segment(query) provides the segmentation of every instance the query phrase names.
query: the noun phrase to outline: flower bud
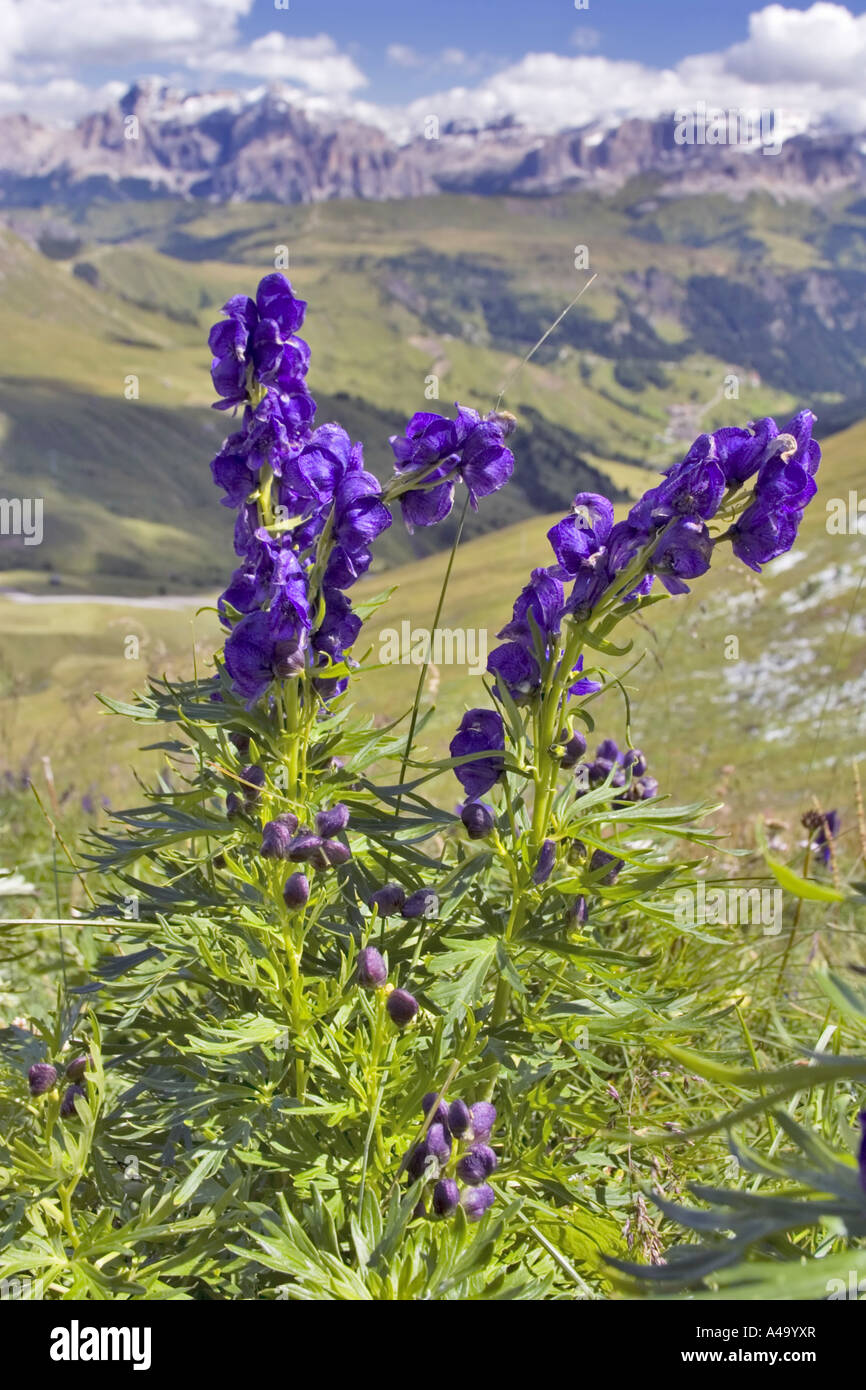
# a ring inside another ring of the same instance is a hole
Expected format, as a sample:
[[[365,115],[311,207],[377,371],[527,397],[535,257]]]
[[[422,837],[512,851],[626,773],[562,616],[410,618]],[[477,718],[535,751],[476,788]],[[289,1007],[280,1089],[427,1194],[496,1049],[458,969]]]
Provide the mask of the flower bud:
[[[338,803],[329,809],[321,811],[316,815],[316,829],[318,834],[325,839],[331,838],[347,828],[351,816],[348,807],[342,803]]]
[[[248,734],[240,732],[230,732],[229,739],[236,750],[241,756],[246,756],[249,751],[251,739]]]
[[[647,767],[646,757],[640,749],[630,749],[625,752],[622,762],[624,768],[631,770],[634,777],[641,777],[646,773]]]
[[[568,863],[572,865],[578,864],[587,854],[587,849],[585,843],[578,839],[573,839],[569,844],[567,854]]]
[[[495,1202],[495,1195],[491,1187],[486,1183],[481,1183],[480,1185],[468,1188],[462,1195],[461,1204],[469,1221],[478,1221]]]
[[[570,903],[568,911],[568,916],[570,924],[575,927],[581,927],[585,925],[589,916],[588,904],[586,899],[583,895],[579,895]]]
[[[560,765],[565,769],[570,769],[576,766],[586,751],[586,739],[580,732],[574,732],[565,744],[563,753],[560,759]]]
[[[65,1076],[71,1082],[81,1082],[88,1068],[92,1066],[92,1058],[86,1054],[82,1054],[70,1061],[65,1070]]]
[[[497,1114],[496,1108],[488,1101],[480,1101],[471,1106],[471,1124],[475,1139],[482,1142],[488,1140],[495,1122]]]
[[[326,862],[329,867],[338,867],[346,863],[352,856],[350,848],[337,839],[326,839],[321,846],[321,852]]]
[[[266,822],[262,829],[262,836],[260,853],[263,858],[282,859],[288,858],[288,852],[293,842],[293,833],[289,826],[277,820]]]
[[[495,818],[491,809],[481,802],[468,802],[461,811],[461,820],[471,840],[486,838],[494,828]]]
[[[451,1154],[451,1139],[446,1126],[440,1123],[435,1123],[430,1126],[426,1136],[429,1153],[435,1157],[441,1166],[446,1166]]]
[[[293,862],[312,862],[318,867],[323,867],[327,863],[321,853],[322,842],[319,837],[307,832],[292,838],[286,850],[285,858]]]
[[[243,768],[240,775],[243,783],[242,794],[245,802],[248,806],[257,803],[261,797],[261,789],[265,786],[266,778],[263,769],[257,765],[249,765]]]
[[[368,901],[370,908],[377,907],[380,916],[385,917],[392,915],[402,910],[406,901],[406,895],[405,890],[401,884],[394,882],[387,884],[372,894]]]
[[[386,1004],[387,1011],[393,1023],[400,1028],[407,1026],[414,1018],[418,1012],[419,1006],[416,999],[409,993],[402,989],[395,989],[388,997]]]
[[[533,881],[536,885],[540,885],[548,879],[553,869],[556,857],[556,845],[553,840],[547,839],[542,844],[533,874]]]
[[[477,1144],[460,1159],[457,1166],[457,1175],[461,1180],[470,1185],[477,1185],[483,1183],[492,1173],[495,1169],[498,1161],[495,1153],[489,1145],[483,1144]]]
[[[448,1106],[437,1092],[429,1092],[422,1098],[422,1110],[426,1117],[435,1106],[434,1121],[448,1128]]]
[[[609,864],[609,870],[601,877],[600,882],[609,886],[613,883],[624,865],[624,861],[605,851],[598,849],[592,853],[589,865],[590,872],[594,872]]]
[[[53,1089],[57,1080],[57,1072],[54,1066],[48,1063],[37,1063],[30,1067],[28,1074],[28,1082],[31,1095],[36,1096],[44,1094]]]
[[[278,823],[287,827],[294,836],[299,824],[298,817],[292,812],[288,811],[279,814],[275,819]]]
[[[643,776],[640,780],[638,784],[640,791],[640,799],[650,799],[656,796],[658,792],[659,786],[657,779],[651,776]]]
[[[272,669],[276,677],[282,680],[294,678],[302,674],[305,667],[305,657],[304,650],[296,641],[285,640],[275,643],[272,664]]]
[[[409,896],[405,901],[402,911],[403,917],[407,919],[432,917],[437,914],[439,907],[438,897],[432,889],[422,888]]]
[[[387,981],[387,968],[380,952],[374,947],[365,947],[359,952],[357,977],[359,985],[365,989],[375,989],[381,987]]]
[[[295,872],[287,879],[283,891],[283,897],[286,907],[291,911],[297,910],[306,905],[310,895],[310,886],[306,875],[301,872]]]
[[[471,1112],[468,1105],[462,1100],[457,1099],[450,1104],[448,1114],[448,1123],[452,1134],[459,1140],[471,1140],[474,1136]]]
[[[450,1178],[439,1179],[434,1188],[432,1198],[432,1207],[434,1214],[442,1218],[452,1216],[459,1204],[459,1189],[455,1180]]]
[[[407,1164],[407,1170],[412,1178],[416,1180],[425,1174],[429,1177],[436,1177],[449,1160],[451,1151],[451,1140],[442,1124],[433,1124],[424,1138],[413,1149]]]
[[[75,1101],[78,1096],[84,1097],[86,1094],[86,1089],[84,1085],[80,1084],[73,1084],[68,1087],[64,1093],[60,1108],[60,1114],[61,1118],[68,1118],[76,1114]]]
[[[241,796],[233,791],[230,791],[226,796],[225,810],[227,818],[232,819],[243,813],[245,804]]]

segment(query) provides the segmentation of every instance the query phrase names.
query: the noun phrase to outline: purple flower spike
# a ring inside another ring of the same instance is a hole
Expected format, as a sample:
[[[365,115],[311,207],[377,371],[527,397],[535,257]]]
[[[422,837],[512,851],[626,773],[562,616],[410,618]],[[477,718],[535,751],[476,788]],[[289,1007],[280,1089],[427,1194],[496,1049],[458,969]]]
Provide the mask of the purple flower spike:
[[[316,826],[317,832],[322,838],[327,839],[331,838],[345,830],[349,823],[350,815],[349,808],[342,803],[338,803],[329,809],[321,811],[316,815]]]
[[[388,996],[386,1007],[392,1022],[398,1027],[403,1028],[413,1021],[418,1012],[419,1006],[417,1000],[409,993],[402,989],[396,989]]]
[[[533,874],[533,882],[537,885],[543,884],[550,876],[556,860],[556,844],[553,840],[547,839],[542,844]]]
[[[489,1139],[497,1116],[496,1108],[488,1101],[479,1101],[471,1106],[471,1123],[474,1136],[477,1141],[484,1142]]]
[[[365,989],[376,989],[384,985],[387,979],[387,968],[380,952],[374,947],[365,947],[359,952],[357,970],[358,984]]]
[[[472,1116],[469,1106],[462,1100],[457,1099],[451,1103],[448,1113],[448,1123],[452,1134],[459,1140],[471,1140],[474,1134],[472,1126]]]
[[[372,908],[377,907],[380,917],[387,917],[402,911],[406,901],[406,895],[405,890],[401,884],[393,882],[387,884],[372,894],[368,900],[368,905]]]
[[[70,1118],[76,1114],[75,1102],[77,1097],[86,1097],[86,1089],[84,1085],[80,1084],[73,1084],[68,1087],[65,1092],[60,1107],[60,1114],[61,1118]]]
[[[486,838],[494,828],[495,820],[492,809],[482,802],[467,802],[461,812],[461,820],[467,832],[469,838],[474,840]]]
[[[481,1183],[480,1185],[468,1188],[462,1195],[461,1204],[469,1221],[479,1221],[495,1201],[495,1195],[492,1188],[486,1183]]]
[[[433,1190],[432,1207],[435,1214],[440,1217],[447,1218],[454,1214],[459,1204],[460,1196],[458,1185],[454,1179],[446,1178],[439,1180]]]
[[[37,1063],[30,1067],[28,1074],[28,1082],[31,1095],[35,1096],[42,1095],[53,1089],[57,1081],[57,1071],[53,1065],[46,1063]]]
[[[307,904],[310,894],[310,886],[306,875],[301,872],[296,872],[289,877],[284,885],[283,896],[286,907],[291,911],[298,910]]]
[[[293,831],[288,825],[278,820],[268,822],[263,826],[260,853],[263,858],[286,859],[290,848],[293,843]]]
[[[428,888],[421,888],[406,899],[402,911],[403,917],[407,919],[435,917],[439,909],[439,900],[434,891]]]
[[[457,1166],[457,1175],[462,1181],[474,1186],[483,1183],[494,1171],[498,1162],[496,1154],[489,1145],[481,1143],[473,1146],[471,1150],[460,1159]]]
[[[434,1122],[448,1128],[448,1105],[437,1092],[429,1092],[422,1098],[422,1109],[425,1115],[429,1114],[431,1109],[435,1106]]]

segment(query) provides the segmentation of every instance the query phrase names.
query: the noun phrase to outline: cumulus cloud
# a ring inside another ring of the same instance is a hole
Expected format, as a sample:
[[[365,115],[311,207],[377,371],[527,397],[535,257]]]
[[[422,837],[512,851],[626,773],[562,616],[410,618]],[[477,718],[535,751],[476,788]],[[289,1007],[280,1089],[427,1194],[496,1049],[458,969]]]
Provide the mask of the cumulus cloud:
[[[420,54],[410,46],[402,43],[391,43],[386,50],[386,56],[389,62],[399,67],[410,68],[420,66],[422,60]]]
[[[306,38],[289,36],[273,31],[238,49],[218,50],[190,57],[187,65],[200,71],[296,83],[313,90],[339,96],[366,85],[367,79],[351,58],[340,51],[334,41],[327,35]]]

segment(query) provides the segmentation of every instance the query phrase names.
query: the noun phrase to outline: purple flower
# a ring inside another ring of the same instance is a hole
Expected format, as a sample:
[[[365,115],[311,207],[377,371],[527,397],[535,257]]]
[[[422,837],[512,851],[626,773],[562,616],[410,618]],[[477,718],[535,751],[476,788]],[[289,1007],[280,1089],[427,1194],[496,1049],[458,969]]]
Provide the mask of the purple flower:
[[[709,569],[713,546],[704,522],[681,518],[673,523],[652,553],[649,563],[651,568],[671,594],[689,593],[688,585],[683,581],[698,577]]]
[[[384,985],[387,979],[387,968],[380,952],[374,947],[369,946],[361,949],[358,956],[357,976],[359,985],[365,989],[376,989]]]
[[[640,777],[647,771],[647,762],[645,757],[641,750],[635,749],[628,749],[622,757],[622,764],[627,769],[631,769],[634,777]]]
[[[422,1099],[422,1110],[426,1117],[435,1106],[434,1122],[448,1128],[448,1106],[439,1092],[427,1092]]]
[[[398,1027],[403,1028],[412,1022],[418,1012],[419,1007],[416,998],[403,989],[395,989],[389,994],[386,1004],[387,1011],[393,1023]]]
[[[266,692],[276,676],[275,665],[285,657],[284,643],[297,644],[301,626],[290,614],[256,611],[244,616],[233,629],[225,645],[225,664],[235,690],[250,707]]]
[[[414,1181],[423,1176],[429,1177],[436,1176],[448,1162],[451,1152],[451,1139],[443,1125],[434,1122],[425,1136],[413,1149],[407,1164],[407,1170]]]
[[[499,779],[504,769],[504,728],[501,716],[497,712],[476,708],[464,714],[457,732],[449,745],[452,758],[460,758],[484,754],[490,756],[478,756],[454,769],[455,774],[469,798],[473,800],[487,793]]]
[[[31,1095],[36,1096],[44,1094],[53,1089],[57,1081],[57,1071],[53,1065],[46,1063],[37,1063],[30,1067],[28,1074],[28,1082]]]
[[[400,883],[391,882],[374,892],[368,900],[368,906],[377,908],[380,916],[387,917],[402,911],[406,901],[406,891]]]
[[[496,1109],[490,1102],[480,1101],[471,1106],[471,1126],[475,1139],[481,1142],[488,1140],[495,1122],[497,1114]]]
[[[473,509],[477,509],[478,499],[500,489],[513,472],[513,456],[503,442],[511,427],[509,417],[493,414],[484,419],[475,411],[457,405],[457,419],[452,421],[433,413],[419,411],[411,419],[403,436],[391,436],[397,478],[416,475],[419,486],[400,492],[399,497],[407,529],[432,525],[448,516],[453,504],[455,479],[460,476],[466,484]]]
[[[86,1087],[82,1084],[77,1083],[67,1087],[62,1099],[60,1109],[60,1114],[61,1118],[68,1118],[76,1114],[76,1109],[75,1102],[77,1097],[86,1097]]]
[[[435,917],[440,907],[438,897],[432,889],[422,888],[407,897],[402,908],[402,914],[405,919],[426,918]]]
[[[568,916],[571,924],[576,927],[581,927],[585,925],[589,916],[588,905],[586,899],[583,895],[578,895],[571,903],[568,910]]]
[[[72,1082],[78,1082],[82,1081],[88,1068],[92,1066],[92,1058],[87,1054],[81,1054],[70,1061],[66,1067],[65,1072],[66,1078]]]
[[[299,871],[292,874],[286,881],[283,891],[283,896],[286,907],[291,911],[297,910],[306,905],[310,894],[310,886],[306,875]]]
[[[658,527],[677,517],[708,520],[715,515],[725,491],[725,474],[716,459],[716,447],[714,437],[705,433],[695,441],[685,459],[669,470],[662,483],[646,492],[629,513],[629,523],[639,528]]]
[[[266,822],[262,829],[262,836],[260,854],[264,858],[286,859],[293,840],[293,830],[289,825],[278,820]]]
[[[498,1162],[496,1154],[490,1146],[482,1143],[474,1145],[459,1161],[457,1167],[457,1175],[463,1181],[473,1186],[483,1183],[494,1171]]]
[[[592,854],[589,864],[590,874],[607,867],[607,872],[602,875],[599,881],[603,884],[610,886],[615,880],[624,865],[624,861],[616,856],[600,849],[596,849]]]
[[[838,811],[834,809],[827,812],[823,816],[814,841],[815,848],[819,851],[825,867],[831,863],[832,855],[831,846],[838,836],[840,819]]]
[[[324,867],[326,863],[322,854],[323,841],[320,837],[309,832],[304,832],[291,839],[283,857],[293,862],[309,862],[319,867]]]
[[[532,877],[535,885],[542,885],[549,877],[556,861],[556,842],[550,839],[546,839],[540,849]]]
[[[473,801],[465,804],[461,812],[461,820],[467,831],[468,837],[473,840],[486,838],[494,828],[495,818],[492,809],[483,802]]]
[[[583,756],[586,750],[586,740],[582,733],[576,731],[569,738],[565,744],[565,750],[560,760],[560,766],[567,770],[576,766]]]
[[[740,485],[757,471],[771,442],[778,434],[778,428],[772,418],[766,417],[755,422],[746,429],[733,427],[720,429],[714,435],[717,458],[728,486]]]
[[[495,1195],[492,1188],[486,1183],[481,1183],[480,1185],[468,1188],[462,1195],[461,1204],[469,1221],[479,1221],[495,1201]]]
[[[494,649],[488,657],[487,670],[502,681],[515,703],[523,703],[541,689],[541,671],[535,656],[522,643],[510,642]],[[499,686],[495,685],[493,690],[497,697],[501,698]]]
[[[347,863],[352,857],[351,849],[340,841],[335,839],[324,839],[321,846],[321,853],[327,867],[334,868],[339,867]]]
[[[318,812],[316,819],[316,829],[318,834],[324,838],[331,838],[347,828],[351,816],[348,807],[343,803],[336,803],[332,808]]]
[[[247,806],[256,804],[261,799],[261,791],[266,783],[266,776],[264,770],[258,765],[247,765],[242,770],[240,774],[242,786],[242,795]]]
[[[757,572],[761,571],[762,566],[789,550],[796,539],[801,513],[797,511],[777,511],[770,504],[756,499],[746,509],[732,528],[732,548],[735,555],[748,566]]]
[[[469,1106],[463,1100],[457,1099],[450,1104],[448,1112],[448,1125],[454,1137],[460,1140],[471,1139],[473,1137],[472,1116]]]
[[[498,633],[496,637],[520,643],[532,651],[535,645],[535,636],[532,623],[539,632],[544,646],[548,637],[559,633],[564,601],[563,584],[548,569],[533,569],[530,581],[524,588],[514,604],[512,620]]]
[[[435,1214],[440,1217],[446,1218],[452,1215],[458,1208],[460,1195],[458,1185],[454,1179],[447,1178],[438,1180],[434,1188],[432,1198],[432,1207]]]
[[[866,1192],[866,1111],[860,1110],[858,1117],[861,1130],[861,1136],[858,1148],[858,1168],[860,1185]]]
[[[548,533],[548,537],[562,571],[569,576],[577,575],[587,558],[601,549],[610,535],[613,524],[614,510],[608,499],[600,495],[591,493],[580,493],[575,496],[571,514],[555,525]]]

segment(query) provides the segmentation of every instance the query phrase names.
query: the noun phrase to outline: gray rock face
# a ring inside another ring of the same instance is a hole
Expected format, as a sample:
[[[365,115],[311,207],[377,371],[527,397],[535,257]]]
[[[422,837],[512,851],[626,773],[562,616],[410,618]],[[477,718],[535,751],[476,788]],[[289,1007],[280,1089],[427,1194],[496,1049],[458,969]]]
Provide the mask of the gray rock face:
[[[274,88],[251,100],[233,91],[187,96],[151,80],[133,85],[114,108],[84,117],[72,128],[52,128],[20,114],[0,118],[0,201],[8,206],[35,206],[49,198],[71,204],[93,197],[197,196],[221,201],[265,199],[285,203],[306,203],[343,198],[381,199],[406,198],[445,192],[540,195],[590,188],[611,192],[639,174],[660,175],[662,193],[724,192],[738,197],[758,188],[779,196],[817,199],[837,190],[866,184],[866,145],[860,135],[797,136],[773,156],[758,149],[675,143],[673,120],[629,119],[612,128],[593,126],[543,136],[507,119],[478,129],[463,121],[444,127],[435,139],[416,138],[400,146],[379,128],[350,119],[310,116]]]

